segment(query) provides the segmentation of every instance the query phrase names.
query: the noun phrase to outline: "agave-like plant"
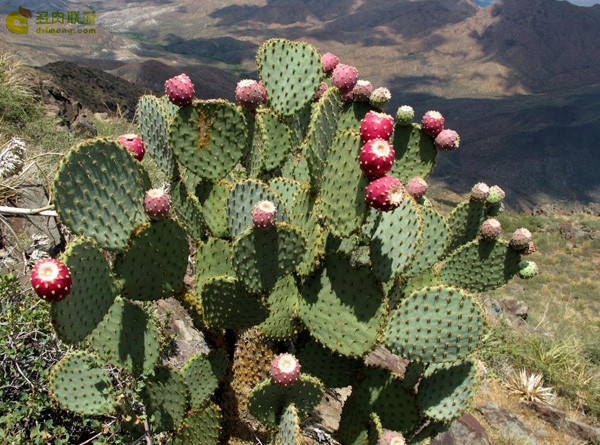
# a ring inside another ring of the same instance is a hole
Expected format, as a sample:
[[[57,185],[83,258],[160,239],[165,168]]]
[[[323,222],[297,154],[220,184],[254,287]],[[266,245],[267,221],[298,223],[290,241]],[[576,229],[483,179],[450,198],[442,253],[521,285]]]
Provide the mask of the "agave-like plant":
[[[534,373],[529,374],[526,369],[522,369],[514,372],[508,378],[507,386],[511,393],[519,396],[523,399],[527,401],[546,403],[551,403],[554,398],[553,387],[544,387],[543,375]]]

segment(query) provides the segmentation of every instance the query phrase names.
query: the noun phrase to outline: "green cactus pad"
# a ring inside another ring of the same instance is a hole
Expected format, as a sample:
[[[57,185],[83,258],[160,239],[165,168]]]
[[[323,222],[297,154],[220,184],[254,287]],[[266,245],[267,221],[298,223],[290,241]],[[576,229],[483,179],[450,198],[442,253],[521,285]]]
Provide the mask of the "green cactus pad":
[[[278,222],[275,227],[266,230],[254,227],[248,229],[235,240],[232,248],[233,264],[240,281],[252,292],[271,291],[278,279],[294,271],[305,251],[305,240],[301,230],[288,224]]]
[[[116,410],[117,401],[113,392],[112,376],[96,356],[84,351],[70,351],[61,360],[54,365],[50,372],[48,383],[50,396],[63,408],[84,416],[95,415],[112,415]]]
[[[484,310],[474,298],[464,290],[446,286],[433,286],[416,290],[406,297],[391,314],[384,335],[384,344],[392,352],[409,360],[424,363],[436,363],[449,362],[462,359],[473,353],[480,346],[486,331],[486,322]]]
[[[59,338],[66,343],[76,343],[87,337],[104,317],[113,303],[118,291],[108,263],[99,249],[89,241],[82,239],[70,243],[63,257],[63,261],[70,271],[73,282],[71,293],[63,300],[52,304],[50,308],[51,321]]]
[[[450,214],[447,220],[451,235],[448,247],[449,252],[475,239],[478,235],[482,224],[486,219],[485,208],[485,204],[473,200],[469,200],[458,205]]]
[[[517,274],[519,269],[520,255],[514,249],[510,248],[507,242],[502,240],[489,241],[481,240],[473,240],[456,250],[448,256],[440,271],[440,282],[455,285],[471,292],[483,292],[501,287]]]
[[[361,121],[370,111],[375,109],[368,104],[361,102],[353,102],[343,106],[342,111],[339,116],[337,130],[338,132],[345,131],[353,131],[358,132],[360,129]]]
[[[420,252],[422,240],[423,220],[421,213],[414,199],[407,194],[399,207],[392,211],[386,212],[381,212],[377,219],[370,243],[370,256],[375,276],[381,281],[388,281],[402,276],[406,270],[411,268],[416,256]]]
[[[203,242],[198,242],[195,258],[195,277],[196,291],[199,295],[205,282],[209,278],[222,275],[227,275],[231,276],[235,275],[232,263],[232,259],[230,253],[231,247],[228,241],[216,238],[210,238]]]
[[[424,376],[420,383],[417,398],[417,402],[422,412],[430,418],[436,421],[449,422],[461,416],[469,406],[474,396],[477,379],[477,367],[473,360],[446,364],[431,365],[427,368]]]
[[[202,354],[196,354],[188,360],[181,370],[181,372],[188,386],[190,395],[190,405],[192,410],[199,409],[203,406],[205,401],[212,395],[217,388],[221,379],[226,371],[228,363],[228,358],[226,352],[222,350],[216,350],[208,357]]]
[[[262,382],[253,389],[249,396],[248,403],[248,407],[250,414],[267,427],[275,429],[286,407],[292,403],[296,406],[297,411],[300,418],[307,416],[320,402],[324,394],[324,389],[323,385],[317,378],[307,375],[301,374],[298,380],[293,384],[284,387],[275,383],[269,378]]]
[[[297,357],[302,367],[302,371],[319,378],[328,388],[336,388],[345,387],[352,384],[358,372],[362,366],[362,361],[358,359],[342,356],[333,352],[312,339],[309,339],[304,347],[298,350]]]
[[[360,150],[360,137],[354,132],[344,132],[337,135],[330,148],[327,162],[323,169],[323,179],[321,189],[321,209],[326,220],[330,232],[340,237],[346,237],[359,228],[366,216],[367,207],[365,190],[369,179],[364,175],[359,166],[358,157]]]
[[[60,163],[53,185],[54,204],[61,221],[72,233],[93,239],[103,249],[119,251],[127,245],[130,235],[135,228],[147,221],[143,206],[145,187],[144,175],[139,164],[123,146],[107,139],[97,138],[74,146],[65,156]]]
[[[307,187],[303,186],[296,194],[291,212],[291,222],[303,230],[306,240],[306,247],[305,252],[300,263],[297,267],[298,274],[305,276],[309,275],[314,271],[325,252],[325,234],[323,228],[317,222],[316,216],[317,212],[315,199],[309,193]]]
[[[148,95],[144,95],[138,101],[136,113],[140,134],[148,154],[153,159],[164,174],[169,178],[174,178],[175,163],[173,154],[168,145],[168,132],[169,124],[172,114],[163,106],[164,101],[154,96]]]
[[[405,277],[409,276],[414,277],[424,272],[437,263],[439,258],[442,257],[448,244],[450,231],[443,215],[430,208],[420,207],[420,213],[423,220],[422,244],[419,246],[419,250],[409,270],[406,271]]]
[[[220,425],[222,417],[221,410],[217,404],[209,403],[206,407],[190,411],[186,416],[183,424],[173,437],[173,445],[217,445],[219,442],[219,438],[221,431]]]
[[[287,212],[284,205],[280,203],[278,195],[265,184],[261,181],[253,179],[247,179],[234,184],[230,191],[227,206],[227,215],[229,231],[233,238],[237,237],[249,227],[253,227],[251,212],[253,208],[259,201],[266,200],[271,201],[277,209],[276,220],[283,223],[286,219]]]
[[[300,425],[300,421],[297,410],[294,404],[289,404],[282,414],[275,438],[274,445],[301,445],[304,443],[302,439]]]
[[[310,102],[302,107],[299,111],[291,115],[282,117],[287,124],[291,131],[292,141],[292,147],[296,148],[300,147],[306,136],[310,122],[314,103]]]
[[[233,168],[241,158],[246,144],[246,123],[243,115],[239,108],[227,101],[221,100],[210,100],[208,101],[196,101],[190,106],[183,107],[178,111],[170,125],[169,136],[169,144],[180,163],[193,173],[204,179],[214,181],[224,178]]]
[[[315,48],[308,44],[300,42],[292,42],[281,39],[273,39],[264,43],[257,52],[257,69],[265,87],[269,103],[277,114],[283,116],[288,116],[299,110],[311,101],[319,87],[323,75],[321,59]]]
[[[412,391],[414,391],[416,386],[421,379],[425,371],[426,367],[424,364],[416,361],[412,361],[407,365],[402,383],[405,389]]]
[[[280,198],[280,202],[284,205],[286,209],[291,210],[293,209],[294,201],[294,196],[298,193],[301,188],[301,183],[293,179],[282,177],[278,177],[272,179],[269,183],[269,188],[275,192],[278,196]]]
[[[189,250],[187,236],[184,229],[175,221],[171,219],[159,220],[149,224],[132,239],[127,251],[117,257],[114,264],[115,273],[124,279],[123,296],[133,299],[145,301],[151,301],[172,296],[184,287],[183,279],[187,270]]]
[[[311,189],[316,191],[320,188],[322,177],[323,166],[328,157],[329,149],[336,135],[337,123],[342,101],[339,92],[338,88],[329,88],[322,96],[316,105],[312,115],[306,139],[304,142],[303,154],[307,161],[310,173],[311,183]]]
[[[204,310],[204,319],[207,326],[213,329],[244,329],[262,323],[269,315],[265,302],[258,296],[248,293],[235,277],[229,276],[218,276],[206,280],[203,287],[201,297]]]
[[[159,359],[160,345],[160,334],[156,325],[150,319],[144,310],[135,304],[125,301],[118,297],[106,315],[89,337],[89,344],[110,362],[123,368],[133,375],[147,374],[151,373]]]
[[[283,121],[276,115],[267,109],[259,110],[256,115],[256,121],[261,139],[261,146],[263,153],[262,159],[265,171],[269,172],[281,166],[291,152],[291,131]],[[259,136],[255,128],[254,137],[255,141]]]
[[[301,291],[302,296],[299,307],[299,316],[307,327],[314,338],[330,349],[343,355],[357,357],[365,355],[375,344],[381,327],[384,311],[382,291],[367,267],[352,268],[346,255],[333,253],[325,258],[325,267],[307,279]]]
[[[368,443],[368,445],[379,445],[384,432],[383,431],[383,427],[380,418],[377,413],[371,413],[369,417]]]
[[[205,221],[209,229],[215,237],[229,237],[229,229],[227,217],[227,204],[229,196],[229,184],[225,181],[221,181],[214,183],[206,181],[199,184],[196,188],[196,195],[201,203]]]
[[[258,330],[267,337],[273,339],[287,339],[292,337],[298,330],[298,324],[296,320],[296,315],[300,296],[294,279],[292,275],[287,275],[279,280],[275,285],[273,290],[268,297],[269,313],[269,317],[262,323],[258,326]]]
[[[148,377],[146,381],[141,395],[145,405],[147,415],[154,430],[158,432],[161,431],[170,431],[176,429],[182,422],[185,416],[188,399],[188,389],[184,377],[176,370],[162,366],[155,368],[154,374]]]
[[[363,390],[360,394],[354,389],[344,404],[337,434],[337,438],[339,442],[345,445],[364,445],[368,444],[369,425],[369,415],[368,398]]]
[[[207,227],[204,220],[203,211],[199,201],[195,196],[188,193],[184,184],[180,182],[176,184],[171,193],[171,196],[174,212],[177,217],[191,237],[197,240],[205,238]]]
[[[437,157],[437,150],[434,143],[434,139],[424,132],[419,124],[414,124],[407,126],[396,124],[394,127],[394,132],[391,140],[395,153],[395,161],[389,174],[397,178],[404,184],[414,177],[426,178],[431,172],[435,166]]]

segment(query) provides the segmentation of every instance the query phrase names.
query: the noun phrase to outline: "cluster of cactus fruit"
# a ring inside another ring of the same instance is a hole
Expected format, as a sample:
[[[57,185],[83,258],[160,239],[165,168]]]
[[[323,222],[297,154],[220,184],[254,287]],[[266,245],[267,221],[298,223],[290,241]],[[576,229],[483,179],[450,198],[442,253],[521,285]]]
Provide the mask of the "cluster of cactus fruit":
[[[426,196],[426,177],[433,169],[439,152],[458,148],[458,134],[446,128],[440,112],[428,112],[420,123],[413,123],[414,111],[408,106],[399,107],[395,119],[381,110],[391,97],[385,88],[373,91],[370,82],[358,80],[357,70],[305,43],[276,39],[263,43],[256,56],[260,81],[242,80],[235,91],[239,105],[223,100],[193,100],[194,86],[185,74],[166,81],[166,97],[142,96],[136,109],[141,137],[125,135],[115,141],[100,137],[74,146],[62,159],[54,184],[54,204],[62,223],[78,238],[67,247],[61,261],[47,260],[32,269],[32,286],[49,302],[53,327],[64,342],[81,344],[82,349],[69,353],[53,367],[49,381],[50,393],[62,407],[86,415],[112,415],[126,411],[114,370],[145,383],[139,395],[152,431],[169,433],[174,443],[208,445],[226,442],[239,429],[230,423],[249,420],[275,444],[301,444],[300,423],[319,404],[327,387],[353,387],[343,408],[337,438],[343,445],[417,443],[442,431],[469,407],[477,382],[475,355],[487,331],[484,311],[474,294],[502,286],[515,275],[530,279],[538,269],[521,257],[535,251],[529,231],[520,228],[508,242],[500,239],[500,223],[494,218],[502,209],[503,190],[478,183],[468,198],[445,217]],[[215,348],[210,355],[194,354],[180,370],[165,366],[160,356],[161,334],[146,302],[177,297]],[[366,358],[379,347],[403,358],[404,370],[375,366]],[[140,162],[147,151],[169,185],[157,188]],[[196,276],[192,287],[184,285],[192,238]],[[262,346],[243,352],[249,337]],[[235,404],[226,395],[225,387],[234,388]],[[248,417],[228,411],[246,409]]]

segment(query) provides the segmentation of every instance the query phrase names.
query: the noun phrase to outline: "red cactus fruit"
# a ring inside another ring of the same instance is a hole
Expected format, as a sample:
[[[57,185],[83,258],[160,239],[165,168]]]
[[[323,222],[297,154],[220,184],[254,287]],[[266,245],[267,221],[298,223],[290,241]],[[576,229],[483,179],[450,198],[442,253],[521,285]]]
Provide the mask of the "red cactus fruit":
[[[482,182],[476,183],[473,187],[471,191],[471,199],[477,202],[481,202],[482,203],[486,201],[488,197],[490,191],[490,187],[486,184]]]
[[[460,138],[457,132],[453,130],[448,129],[444,129],[437,135],[434,142],[437,149],[441,151],[448,152],[454,151],[459,147],[460,143]]]
[[[370,140],[377,139],[389,140],[393,132],[394,122],[393,117],[387,114],[374,111],[371,111],[362,119],[360,128],[361,140],[363,144]]]
[[[378,445],[406,445],[406,441],[401,433],[390,431],[386,431],[380,438]]]
[[[526,248],[528,248],[529,244],[532,240],[532,234],[528,229],[524,228],[518,228],[513,234],[510,240],[510,246],[516,250],[520,251]]]
[[[335,68],[332,73],[332,83],[335,87],[339,88],[341,94],[348,93],[346,92],[352,91],[358,80],[358,72],[356,68],[351,66],[342,64],[338,64]]]
[[[319,87],[319,88],[313,97],[313,101],[317,102],[327,89],[327,84],[323,81],[322,81]]]
[[[250,79],[245,79],[238,82],[235,93],[236,99],[242,108],[248,111],[253,111],[263,104],[266,94],[263,86],[260,85],[257,81]]]
[[[482,224],[480,228],[480,234],[482,239],[490,241],[497,240],[501,232],[501,223],[497,219],[492,218],[485,220]]]
[[[381,139],[375,139],[367,142],[361,149],[359,157],[360,167],[364,174],[372,178],[376,178],[384,175],[391,170],[395,157],[395,153],[393,147],[388,141]]]
[[[444,129],[444,125],[445,121],[442,115],[437,111],[432,111],[426,112],[422,119],[422,127],[425,132],[429,135],[434,138]]]
[[[252,215],[252,220],[256,228],[267,229],[271,228],[275,225],[276,221],[276,216],[277,210],[274,204],[270,201],[266,200],[262,200],[257,203],[253,208],[251,213]]]
[[[135,134],[127,134],[119,136],[118,141],[121,144],[126,147],[136,160],[140,162],[142,161],[146,151],[145,146],[141,138]]]
[[[372,85],[370,81],[366,80],[358,80],[353,90],[354,100],[358,102],[369,102],[370,97],[373,91]]]
[[[258,83],[262,93],[262,101],[264,104],[267,100],[267,95],[266,90],[264,87],[262,80],[261,79]]]
[[[352,90],[345,93],[341,94],[341,99],[342,99],[344,103],[349,103],[353,102],[354,98],[354,94]]]
[[[535,245],[533,242],[534,241],[530,241],[526,247],[524,249],[520,250],[519,251],[520,254],[525,256],[533,254],[536,250]]]
[[[297,359],[291,354],[281,354],[272,361],[270,373],[273,380],[276,384],[283,386],[289,386],[297,381],[301,370],[301,366]]]
[[[190,79],[186,74],[183,73],[179,75],[169,79],[165,83],[165,91],[170,101],[175,105],[182,107],[188,105],[193,101],[194,93],[194,86]]]
[[[390,176],[383,176],[371,182],[366,188],[367,201],[370,206],[379,211],[389,211],[398,207],[401,203],[404,197],[404,188],[399,179]]]
[[[405,188],[407,192],[417,200],[423,198],[428,189],[428,184],[423,178],[419,177],[415,177],[406,183]]]
[[[57,302],[62,300],[68,296],[71,291],[72,285],[72,278],[69,270],[65,264],[55,259],[49,258],[40,261],[34,266],[31,272],[31,284],[35,292],[43,299],[50,302]]]
[[[327,76],[331,75],[334,70],[339,63],[339,58],[333,54],[329,52],[324,54],[321,57],[321,61],[323,65],[323,69]]]
[[[160,220],[165,218],[169,215],[171,208],[171,202],[170,197],[164,188],[154,188],[156,189],[151,189],[146,192],[144,202],[144,208],[147,215],[153,220]]]

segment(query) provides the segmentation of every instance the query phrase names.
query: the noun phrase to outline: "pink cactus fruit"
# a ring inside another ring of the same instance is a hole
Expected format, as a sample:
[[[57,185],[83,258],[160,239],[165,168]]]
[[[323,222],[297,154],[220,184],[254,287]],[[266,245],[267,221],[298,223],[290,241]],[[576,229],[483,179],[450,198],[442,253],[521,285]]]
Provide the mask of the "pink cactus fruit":
[[[430,111],[426,112],[422,119],[422,127],[425,132],[432,137],[436,137],[444,128],[445,121],[442,115],[437,111]]]
[[[238,82],[235,93],[236,99],[242,108],[248,111],[253,111],[255,110],[264,103],[266,94],[263,86],[260,85],[256,80],[250,79],[245,79]]]
[[[48,302],[57,302],[66,298],[71,291],[72,285],[72,279],[70,271],[64,263],[55,259],[47,258],[36,263],[31,272],[31,285],[38,296]]]
[[[370,81],[366,80],[358,80],[353,90],[354,100],[357,102],[369,102],[370,97],[372,93],[373,89]]]
[[[259,86],[262,93],[262,102],[265,103],[266,103],[268,97],[267,96],[266,90],[262,81],[261,79],[258,83]]]
[[[262,200],[257,203],[253,208],[251,214],[253,223],[257,228],[262,229],[268,229],[274,227],[276,222],[276,218],[277,210],[273,202],[266,200]]]
[[[450,152],[455,150],[459,147],[460,143],[460,138],[457,132],[453,130],[448,129],[444,129],[436,136],[434,141],[435,145],[438,150],[446,152]]]
[[[170,101],[175,105],[182,107],[188,105],[193,101],[194,93],[194,86],[190,79],[186,74],[183,73],[179,75],[169,79],[165,83],[165,91]]]
[[[497,240],[501,232],[501,224],[498,220],[493,218],[489,218],[483,222],[480,228],[480,234],[482,239],[490,241]]]
[[[528,247],[530,242],[532,241],[532,237],[531,233],[528,229],[524,228],[518,228],[513,234],[510,240],[510,246],[516,250],[520,251]]]
[[[519,251],[520,254],[525,256],[533,254],[536,250],[535,245],[533,241],[530,241],[526,247],[524,249],[520,250]]]
[[[127,134],[119,136],[118,141],[121,145],[125,146],[137,161],[141,162],[143,159],[146,151],[145,146],[142,140],[138,135],[134,134]]]
[[[279,354],[272,362],[270,371],[271,377],[276,384],[283,386],[289,386],[297,381],[301,370],[301,366],[298,360],[291,354]]]
[[[387,114],[375,111],[371,111],[362,119],[360,129],[361,140],[363,144],[370,140],[377,139],[389,140],[393,132],[394,125],[394,121],[393,117]]]
[[[383,176],[371,182],[366,188],[367,203],[376,210],[383,211],[389,211],[398,207],[401,203],[404,197],[404,188],[399,179],[390,176]]]
[[[339,89],[341,94],[343,94],[352,91],[358,80],[358,72],[356,68],[348,65],[342,64],[338,64],[333,71],[332,76],[332,84]]]
[[[327,89],[327,85],[323,80],[313,98],[314,101],[317,102]]]
[[[406,441],[401,433],[390,431],[386,431],[380,438],[378,445],[406,445]]]
[[[423,178],[419,177],[415,177],[406,183],[405,188],[407,192],[417,200],[423,198],[428,189],[428,184]]]
[[[391,93],[388,88],[383,87],[379,87],[372,92],[369,99],[370,104],[374,107],[378,109],[382,109],[391,99]]]
[[[144,200],[144,209],[147,215],[153,220],[160,220],[165,219],[169,215],[171,208],[171,199],[165,188],[155,188],[147,191]]]
[[[343,102],[347,104],[353,102],[354,98],[354,94],[352,90],[345,93],[341,94],[341,98]]]
[[[339,63],[339,58],[333,54],[329,52],[327,52],[321,56],[321,60],[323,67],[323,69],[326,75],[331,75],[334,70]]]
[[[486,184],[481,182],[475,184],[472,188],[471,193],[471,199],[477,202],[481,202],[482,203],[486,201],[488,197],[490,191],[490,187]]]
[[[361,149],[359,157],[360,167],[364,174],[372,178],[376,178],[384,175],[390,171],[394,162],[395,154],[393,147],[388,141],[381,139],[375,139],[367,142]]]

